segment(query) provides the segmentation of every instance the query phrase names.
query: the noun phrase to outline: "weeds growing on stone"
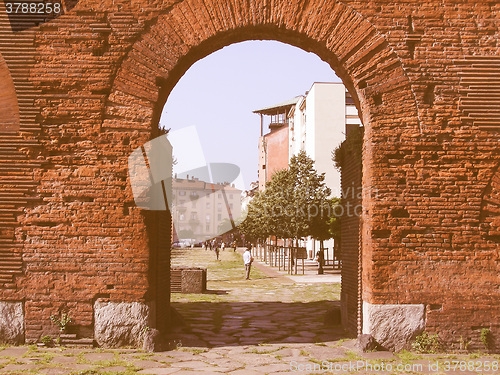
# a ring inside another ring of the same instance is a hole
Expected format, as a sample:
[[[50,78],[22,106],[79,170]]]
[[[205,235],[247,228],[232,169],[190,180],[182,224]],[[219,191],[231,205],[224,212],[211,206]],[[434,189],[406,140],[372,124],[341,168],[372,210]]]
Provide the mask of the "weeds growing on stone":
[[[437,334],[432,335],[424,331],[423,333],[416,337],[412,345],[413,350],[419,353],[423,353],[434,354],[440,351],[442,347],[441,343]]]

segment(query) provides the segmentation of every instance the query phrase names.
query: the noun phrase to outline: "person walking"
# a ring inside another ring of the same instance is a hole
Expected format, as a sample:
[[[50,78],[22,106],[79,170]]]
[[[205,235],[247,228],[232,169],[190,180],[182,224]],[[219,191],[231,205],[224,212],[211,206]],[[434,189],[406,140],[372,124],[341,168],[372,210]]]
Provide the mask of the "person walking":
[[[214,250],[216,255],[216,259],[219,260],[220,249],[219,248],[218,244],[215,244],[215,246]]]
[[[251,245],[248,245],[244,253],[243,254],[243,259],[245,267],[245,279],[248,280],[250,275],[251,265],[253,261],[253,257],[251,255],[250,248],[251,250]]]

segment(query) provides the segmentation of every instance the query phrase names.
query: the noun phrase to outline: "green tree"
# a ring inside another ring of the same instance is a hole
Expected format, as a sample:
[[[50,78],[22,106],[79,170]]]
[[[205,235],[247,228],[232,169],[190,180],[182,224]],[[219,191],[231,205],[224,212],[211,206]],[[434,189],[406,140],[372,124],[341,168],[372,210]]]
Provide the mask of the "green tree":
[[[297,243],[298,239],[309,236],[319,239],[327,239],[332,238],[335,226],[338,224],[333,215],[335,205],[339,201],[328,198],[331,192],[324,182],[325,176],[317,172],[314,167],[314,161],[303,151],[291,158],[288,169],[278,171],[273,174],[272,178],[266,185],[266,189],[255,196],[248,206],[248,215],[239,228],[247,238],[258,239],[264,239],[271,235],[284,239],[292,239]]]
[[[320,241],[324,241],[332,238],[336,240],[340,240],[340,218],[335,213],[339,211],[335,208],[340,204],[340,199],[336,197],[327,199],[323,203],[322,209],[323,208],[319,215],[314,218],[311,224],[311,229],[310,236],[315,239]]]
[[[267,238],[270,234],[268,221],[269,217],[265,211],[264,201],[262,193],[258,192],[250,202],[247,208],[247,214],[244,220],[237,226],[241,233],[245,235],[246,240],[253,243]]]

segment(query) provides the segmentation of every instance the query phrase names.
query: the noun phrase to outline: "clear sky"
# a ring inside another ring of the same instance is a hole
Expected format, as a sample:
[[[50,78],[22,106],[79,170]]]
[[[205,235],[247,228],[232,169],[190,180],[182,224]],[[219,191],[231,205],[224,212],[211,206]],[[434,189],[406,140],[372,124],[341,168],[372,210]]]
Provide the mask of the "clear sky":
[[[234,44],[217,51],[192,65],[174,88],[165,104],[159,126],[175,130],[190,126],[196,126],[207,162],[219,162],[234,163],[241,168],[246,188],[251,182],[258,180],[258,139],[260,135],[260,116],[252,111],[304,94],[314,82],[341,82],[328,64],[319,59],[316,55],[283,43],[271,41],[250,41]]]

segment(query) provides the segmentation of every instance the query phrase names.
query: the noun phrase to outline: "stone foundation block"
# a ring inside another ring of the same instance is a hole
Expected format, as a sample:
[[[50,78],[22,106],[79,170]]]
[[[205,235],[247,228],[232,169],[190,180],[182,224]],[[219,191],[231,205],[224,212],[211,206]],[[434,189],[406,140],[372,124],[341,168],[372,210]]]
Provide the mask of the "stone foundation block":
[[[398,351],[405,348],[409,348],[411,341],[425,329],[425,306],[422,304],[388,305],[374,305],[363,301],[363,334],[370,334],[380,346],[387,350]]]
[[[23,302],[0,302],[0,342],[3,343],[18,345],[24,343],[24,321]]]
[[[98,344],[103,347],[117,347],[129,345],[136,346],[142,346],[145,333],[147,331],[146,327],[149,327],[150,313],[150,307],[144,304],[136,302],[128,303],[104,302],[96,301],[94,305],[94,337]]]

